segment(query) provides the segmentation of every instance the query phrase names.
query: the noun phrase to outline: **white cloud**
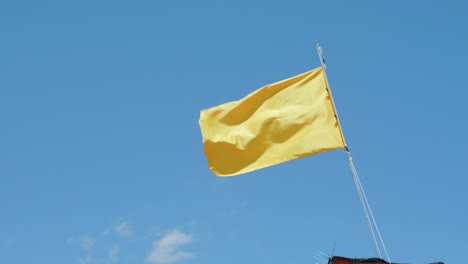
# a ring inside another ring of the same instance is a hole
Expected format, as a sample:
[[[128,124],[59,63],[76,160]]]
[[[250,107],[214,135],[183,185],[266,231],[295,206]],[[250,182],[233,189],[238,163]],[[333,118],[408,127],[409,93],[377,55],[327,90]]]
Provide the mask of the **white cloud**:
[[[174,230],[167,233],[160,239],[153,242],[153,248],[149,253],[146,260],[152,264],[162,264],[171,263],[191,258],[195,255],[191,252],[188,252],[180,250],[180,247],[189,244],[193,241],[191,234],[184,234],[178,230]]]
[[[109,249],[108,254],[108,256],[111,261],[117,261],[118,259],[118,255],[120,251],[120,247],[118,245],[114,245]]]
[[[90,264],[92,261],[92,257],[89,255],[84,258],[78,260],[79,264]]]
[[[115,232],[120,235],[129,237],[133,235],[133,232],[130,225],[126,222],[123,222],[115,226]]]
[[[91,236],[87,235],[82,235],[80,239],[80,245],[81,245],[83,249],[88,250],[92,249],[95,243],[95,241]]]

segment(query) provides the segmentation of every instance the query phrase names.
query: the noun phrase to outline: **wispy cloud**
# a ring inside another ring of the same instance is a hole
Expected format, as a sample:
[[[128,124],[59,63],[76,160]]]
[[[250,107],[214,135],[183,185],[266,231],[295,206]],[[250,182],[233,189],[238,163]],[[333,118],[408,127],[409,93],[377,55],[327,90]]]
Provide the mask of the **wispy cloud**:
[[[178,230],[174,230],[167,233],[160,239],[153,242],[153,246],[146,259],[148,263],[155,264],[163,264],[172,263],[191,258],[194,256],[194,253],[180,250],[182,246],[192,243],[193,239],[190,234],[186,234]]]
[[[81,264],[88,264],[92,263],[92,257],[89,255],[85,257],[78,260],[78,263]]]
[[[117,245],[113,245],[110,249],[109,247],[108,256],[111,261],[116,261],[118,260],[118,256],[120,251],[120,247]]]
[[[133,232],[131,227],[127,222],[123,222],[118,224],[114,227],[115,231],[118,235],[129,237],[133,236]]]
[[[95,243],[95,241],[91,236],[87,235],[84,235],[80,237],[80,244],[83,249],[88,250],[92,249]]]
[[[140,256],[149,264],[172,264],[195,257],[194,252],[184,248],[193,242],[193,236],[189,233],[182,232],[180,228],[176,228],[171,231],[164,231],[159,228],[153,228],[144,234],[135,234],[131,225],[126,221],[121,221],[113,225],[104,231],[96,234],[85,233],[81,235],[68,238],[65,243],[72,245],[77,246],[83,249],[81,257],[76,260],[78,264],[110,263],[118,263],[125,257],[124,254],[128,254],[128,250],[122,251],[122,247],[128,244],[139,245],[153,241],[151,249],[146,252],[146,256]]]

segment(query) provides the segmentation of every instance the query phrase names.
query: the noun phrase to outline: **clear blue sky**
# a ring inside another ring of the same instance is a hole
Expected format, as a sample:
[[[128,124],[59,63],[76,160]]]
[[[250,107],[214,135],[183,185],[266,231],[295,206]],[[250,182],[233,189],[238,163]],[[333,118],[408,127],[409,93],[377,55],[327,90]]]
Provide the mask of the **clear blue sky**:
[[[208,169],[198,125],[199,110],[240,98],[266,84],[289,77],[319,66],[314,44],[320,43],[326,54],[329,80],[347,141],[391,258],[395,262],[425,263],[435,261],[458,263],[466,258],[468,227],[467,117],[468,3],[460,1],[211,1],[2,1],[0,8],[0,263],[92,264],[103,263],[141,264],[192,263],[323,264],[313,257],[322,252],[330,254],[336,242],[334,254],[352,257],[373,257],[375,253],[343,151],[334,151],[282,164],[237,177],[217,178]]]

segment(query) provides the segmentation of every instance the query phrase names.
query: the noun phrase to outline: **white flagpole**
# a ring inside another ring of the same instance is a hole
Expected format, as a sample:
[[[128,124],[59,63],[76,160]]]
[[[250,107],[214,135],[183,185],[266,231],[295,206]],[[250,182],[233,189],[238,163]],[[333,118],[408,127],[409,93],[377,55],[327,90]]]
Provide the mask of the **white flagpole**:
[[[386,249],[381,235],[374,217],[366,196],[360,181],[359,176],[357,172],[350,152],[345,142],[343,133],[340,122],[338,117],[337,110],[334,103],[333,98],[329,84],[326,74],[326,64],[322,49],[317,42],[317,51],[320,58],[320,62],[323,70],[326,84],[329,95],[330,93],[330,98],[335,113],[335,117],[337,121],[340,131],[347,156],[350,168],[358,195],[367,221],[368,227],[372,237],[375,249],[380,258],[382,257],[380,250],[379,244],[377,241],[376,232],[379,238],[380,243],[384,251],[388,261],[390,262],[390,259]]]
[[[327,90],[330,96],[330,100],[334,111],[335,117],[337,121],[339,127],[340,133],[342,140],[342,142],[345,147],[346,152],[348,152],[349,151],[344,138],[343,131],[340,124],[336,108],[334,102],[332,94],[328,81],[326,73],[326,66],[325,59],[323,55],[323,51],[317,42],[317,51],[319,55],[320,58],[320,62],[322,67],[325,79],[326,87]]]

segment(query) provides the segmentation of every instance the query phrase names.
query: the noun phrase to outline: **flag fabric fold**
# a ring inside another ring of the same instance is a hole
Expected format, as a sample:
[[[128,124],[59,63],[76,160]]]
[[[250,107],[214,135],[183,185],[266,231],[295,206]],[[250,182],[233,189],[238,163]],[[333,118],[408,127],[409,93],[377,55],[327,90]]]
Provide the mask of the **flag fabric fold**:
[[[208,162],[209,167],[217,176],[231,176],[245,173],[298,158],[346,147],[335,112],[331,96],[328,90],[322,66],[301,74],[266,86],[255,91],[238,101],[230,102],[201,111],[199,122],[203,137],[204,149]]]

